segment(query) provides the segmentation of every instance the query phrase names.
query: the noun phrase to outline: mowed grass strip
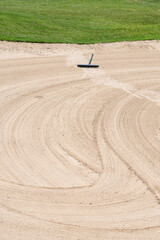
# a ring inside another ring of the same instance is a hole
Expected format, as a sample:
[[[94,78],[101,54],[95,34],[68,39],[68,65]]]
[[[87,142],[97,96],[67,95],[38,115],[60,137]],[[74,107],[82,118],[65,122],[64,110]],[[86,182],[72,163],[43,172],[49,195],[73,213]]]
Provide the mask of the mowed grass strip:
[[[36,42],[61,43],[85,43],[110,42],[128,40],[128,41],[135,40],[160,39],[160,0],[78,0],[9,0],[0,0],[0,40]]]

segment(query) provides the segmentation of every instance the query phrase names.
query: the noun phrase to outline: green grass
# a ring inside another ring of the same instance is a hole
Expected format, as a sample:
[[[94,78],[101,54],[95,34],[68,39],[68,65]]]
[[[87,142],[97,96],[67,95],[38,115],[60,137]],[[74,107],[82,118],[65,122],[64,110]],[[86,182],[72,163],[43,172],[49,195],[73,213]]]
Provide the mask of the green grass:
[[[84,43],[107,42],[129,40],[127,41],[136,40],[160,39],[160,0],[31,0],[0,0],[0,40],[17,41],[38,42],[61,43]]]

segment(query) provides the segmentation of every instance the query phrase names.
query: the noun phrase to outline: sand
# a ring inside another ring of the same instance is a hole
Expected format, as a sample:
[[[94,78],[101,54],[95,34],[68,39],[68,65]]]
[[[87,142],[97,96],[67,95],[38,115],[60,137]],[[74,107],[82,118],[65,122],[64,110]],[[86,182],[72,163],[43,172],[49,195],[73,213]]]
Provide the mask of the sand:
[[[12,43],[1,41],[0,46],[0,240],[120,240],[150,240],[160,240],[160,235],[160,41],[149,41],[97,44],[89,45]],[[76,64],[83,64],[88,63],[91,53],[94,53],[93,64],[100,64],[100,69],[85,69],[77,68]]]

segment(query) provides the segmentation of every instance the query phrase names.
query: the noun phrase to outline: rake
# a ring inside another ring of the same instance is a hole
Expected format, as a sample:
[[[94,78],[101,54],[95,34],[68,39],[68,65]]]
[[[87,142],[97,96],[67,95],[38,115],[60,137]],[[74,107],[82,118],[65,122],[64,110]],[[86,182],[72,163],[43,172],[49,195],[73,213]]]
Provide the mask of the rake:
[[[100,65],[95,65],[91,64],[92,58],[93,58],[93,54],[92,54],[88,64],[78,64],[77,67],[91,68],[98,68],[99,66]]]

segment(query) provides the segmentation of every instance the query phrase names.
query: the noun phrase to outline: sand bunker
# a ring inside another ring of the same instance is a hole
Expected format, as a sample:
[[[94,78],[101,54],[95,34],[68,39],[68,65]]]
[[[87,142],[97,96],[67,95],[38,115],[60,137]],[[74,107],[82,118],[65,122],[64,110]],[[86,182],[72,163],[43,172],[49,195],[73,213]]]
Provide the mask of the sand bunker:
[[[91,45],[45,44],[15,43],[0,42],[0,236],[0,240],[94,240],[115,240],[160,239],[160,41],[146,41],[144,42],[97,44]],[[100,64],[100,69],[78,69],[75,64],[88,62],[91,53],[94,53],[93,64]]]

